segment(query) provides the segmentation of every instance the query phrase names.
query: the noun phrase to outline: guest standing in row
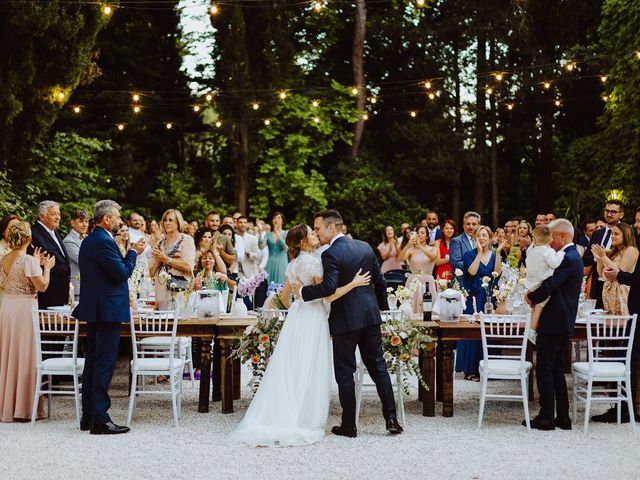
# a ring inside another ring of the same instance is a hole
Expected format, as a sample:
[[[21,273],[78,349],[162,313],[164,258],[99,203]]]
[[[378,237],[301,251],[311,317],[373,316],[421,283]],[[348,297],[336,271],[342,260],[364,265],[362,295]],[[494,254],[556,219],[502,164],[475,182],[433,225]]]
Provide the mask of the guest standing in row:
[[[269,276],[267,281],[270,283],[274,282],[278,284],[284,284],[286,270],[288,263],[286,240],[287,231],[283,230],[284,216],[281,212],[275,212],[272,216],[272,221],[273,229],[265,234],[263,242],[268,246],[269,256],[266,266],[266,270]]]
[[[82,240],[86,237],[89,224],[88,214],[83,210],[74,210],[71,215],[71,229],[67,235],[63,240],[63,244],[67,251],[70,263],[71,277],[71,283],[73,287],[74,295],[74,300],[77,304],[80,294],[79,252]]]
[[[398,257],[400,250],[395,234],[394,230],[392,226],[386,226],[382,241],[377,248],[383,261],[381,265],[381,274],[391,270],[401,269],[403,262]]]
[[[490,248],[490,241],[492,233],[489,227],[480,225],[474,233],[474,243],[476,243],[476,249],[465,252],[463,260],[464,285],[469,295],[464,313],[471,314],[484,311],[485,302],[492,302],[491,291],[487,292],[482,286],[484,277],[489,277],[492,283],[494,278],[493,274],[494,270],[499,276],[501,272],[501,263],[497,260],[505,246],[505,241],[499,245],[494,253]],[[465,380],[479,381],[479,363],[482,358],[482,341],[471,340],[457,341],[455,372],[464,372]]]
[[[449,252],[451,268],[452,268],[454,272],[463,268],[463,255],[468,251],[474,251],[477,247],[473,234],[480,224],[481,220],[481,216],[477,212],[469,211],[464,214],[463,221],[463,233],[451,239]]]
[[[28,255],[27,251],[32,239],[32,233],[28,223],[19,221],[8,229],[7,243],[11,250],[1,261],[0,277],[4,283],[4,298],[0,310],[0,422],[10,422],[17,420],[25,421],[31,418],[36,380],[36,351],[32,319],[32,309],[37,307],[36,292],[45,292],[50,283],[50,273],[55,264],[55,257],[42,253],[40,249],[36,248],[33,255]]]
[[[191,280],[195,259],[195,246],[193,238],[182,232],[186,225],[180,212],[174,209],[169,209],[162,215],[161,224],[164,238],[152,252],[152,259],[149,266],[151,276],[156,276],[155,287],[155,296],[159,309],[164,310],[169,309],[172,293],[170,289],[171,279],[161,280],[158,274],[163,271],[180,279]]]
[[[432,273],[434,269],[435,261],[438,256],[438,249],[429,245],[428,240],[427,227],[420,226],[417,230],[417,233],[411,241],[400,253],[399,259],[405,261],[411,272],[405,284],[410,287],[415,279],[419,279],[420,288],[416,289],[412,301],[412,310],[414,315],[422,314],[423,304],[422,300],[425,288],[429,288],[433,299],[436,297],[437,291]]]
[[[9,253],[11,249],[8,244],[8,240],[9,228],[17,224],[21,221],[18,216],[9,214],[4,217],[0,223],[0,262]],[[1,277],[0,279],[0,304],[1,306],[3,295],[3,285]]]
[[[59,204],[49,200],[41,202],[38,206],[37,211],[38,219],[32,229],[32,239],[29,253],[33,253],[33,248],[38,247],[48,254],[53,255],[56,259],[55,265],[50,274],[50,283],[46,291],[38,293],[38,305],[42,310],[52,306],[61,306],[69,303],[69,296],[71,273],[69,257],[58,229],[61,217]]]
[[[450,261],[450,254],[449,252],[451,240],[457,235],[457,227],[455,223],[452,219],[445,219],[444,224],[441,230],[441,236],[436,242],[436,247],[438,250],[438,257],[436,260],[436,277],[441,279],[446,278],[452,280],[453,272]]]

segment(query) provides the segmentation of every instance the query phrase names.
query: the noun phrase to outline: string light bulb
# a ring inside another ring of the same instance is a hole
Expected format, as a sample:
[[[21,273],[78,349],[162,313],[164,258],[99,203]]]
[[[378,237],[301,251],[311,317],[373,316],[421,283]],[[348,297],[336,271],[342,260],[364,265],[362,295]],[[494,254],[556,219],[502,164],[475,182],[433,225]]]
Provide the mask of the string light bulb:
[[[280,91],[278,95],[281,100],[285,100],[287,97],[287,93],[284,91]]]
[[[550,88],[551,84],[550,82],[544,82],[543,85],[544,89],[548,90]]]
[[[605,96],[602,96],[602,100],[606,102],[607,100],[608,102],[609,97],[607,95],[603,95]]]
[[[172,123],[171,122],[167,122],[169,123],[166,123],[166,128],[167,130],[171,130],[173,127]]]
[[[269,126],[271,122],[270,121],[269,119],[265,119],[264,121],[264,125],[267,126]]]
[[[217,15],[219,12],[219,8],[215,3],[210,6],[209,11],[211,15]]]
[[[561,101],[559,100],[555,100],[554,104],[555,104],[556,107],[560,107],[561,105]]]
[[[418,7],[423,7],[425,4],[425,0],[416,0],[416,5],[417,3]]]
[[[371,96],[370,101],[372,104],[376,104],[377,102],[377,97],[372,97]]]
[[[513,103],[512,103],[508,103],[507,105],[507,109],[511,111],[512,109],[513,111],[514,105]]]
[[[132,98],[134,102],[138,102],[140,98],[139,94],[135,93],[132,96]]]
[[[81,112],[81,108],[79,106],[75,106],[73,107],[73,111],[75,114],[79,114]]]
[[[431,89],[432,85],[430,81],[425,81],[424,83],[424,87],[427,89]]]
[[[125,125],[121,123],[117,125],[117,129],[120,131],[123,131],[125,127]]]
[[[259,104],[254,102],[252,105],[253,110],[258,110],[260,106],[259,105]]]
[[[198,112],[200,111],[201,107],[198,105],[194,105],[193,107],[193,111],[197,113]]]
[[[207,94],[205,97],[206,101],[209,102],[213,99],[213,95],[211,94]]]
[[[357,95],[358,93],[358,89],[357,87],[353,87],[351,91],[351,92],[353,95]]]
[[[428,97],[430,100],[434,100],[435,98],[435,94],[432,92],[431,91],[428,95]]]
[[[59,92],[58,92],[57,96],[59,100],[63,100],[65,97],[65,93],[61,91]]]
[[[369,117],[367,113],[366,113],[362,115],[362,119],[366,121],[367,119],[368,121]]]
[[[606,82],[608,77],[606,75],[602,75],[601,77],[600,75],[600,79],[602,83],[605,83]]]
[[[313,121],[314,123],[318,123],[320,122],[320,118],[316,116],[317,117],[313,117]]]
[[[640,51],[637,51],[636,54],[637,58],[639,58],[640,60]]]
[[[320,1],[315,1],[312,3],[312,7],[316,12],[320,12],[323,8],[324,4]]]
[[[140,106],[137,105],[133,107],[133,112],[137,114],[138,113],[139,113],[141,109],[140,110]]]
[[[315,100],[312,101],[312,106],[314,107],[318,107],[319,105],[319,101]]]
[[[113,11],[111,6],[107,4],[105,4],[102,8],[102,13],[106,16],[107,16],[111,15],[112,11]]]
[[[488,95],[492,95],[493,93],[493,88],[489,87],[487,89],[486,87],[486,92]]]
[[[417,112],[415,111],[410,111],[410,115],[413,119],[414,118],[417,116]]]
[[[219,128],[222,126],[222,122],[220,121],[216,121],[215,125],[218,129]]]
[[[499,82],[503,80],[504,76],[502,73],[495,73],[494,76],[496,80],[497,81]]]
[[[575,63],[571,62],[570,62],[566,64],[565,67],[568,72],[572,72],[573,71],[575,67]]]

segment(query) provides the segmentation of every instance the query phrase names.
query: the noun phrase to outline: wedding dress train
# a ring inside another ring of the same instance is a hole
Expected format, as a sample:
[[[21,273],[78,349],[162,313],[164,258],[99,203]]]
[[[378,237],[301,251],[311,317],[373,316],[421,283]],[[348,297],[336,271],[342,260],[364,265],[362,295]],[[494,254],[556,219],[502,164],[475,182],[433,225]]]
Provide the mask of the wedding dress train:
[[[331,388],[332,356],[327,313],[324,302],[321,298],[312,302],[295,301],[291,306],[261,383],[241,423],[227,438],[227,445],[232,446],[281,446],[308,445],[319,441],[323,438],[327,421]],[[287,278],[291,283],[312,284],[314,276],[322,276],[322,266],[320,260],[307,253],[303,252],[287,266]]]

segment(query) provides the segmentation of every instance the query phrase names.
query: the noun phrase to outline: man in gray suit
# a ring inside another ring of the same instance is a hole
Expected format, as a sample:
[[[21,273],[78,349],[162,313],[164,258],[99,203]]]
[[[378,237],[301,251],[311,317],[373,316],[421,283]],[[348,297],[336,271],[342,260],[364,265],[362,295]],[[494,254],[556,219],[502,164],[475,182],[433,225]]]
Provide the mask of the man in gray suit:
[[[79,301],[80,291],[80,273],[78,260],[81,243],[87,233],[89,220],[87,212],[83,210],[74,210],[71,215],[71,229],[67,236],[63,239],[63,243],[67,251],[70,263],[71,273],[71,280],[74,290],[74,299],[76,303]]]
[[[449,261],[454,272],[458,269],[463,270],[463,257],[466,252],[477,248],[475,240],[473,237],[474,232],[480,224],[481,220],[480,214],[474,211],[469,211],[464,214],[463,221],[463,233],[451,239],[449,250]]]

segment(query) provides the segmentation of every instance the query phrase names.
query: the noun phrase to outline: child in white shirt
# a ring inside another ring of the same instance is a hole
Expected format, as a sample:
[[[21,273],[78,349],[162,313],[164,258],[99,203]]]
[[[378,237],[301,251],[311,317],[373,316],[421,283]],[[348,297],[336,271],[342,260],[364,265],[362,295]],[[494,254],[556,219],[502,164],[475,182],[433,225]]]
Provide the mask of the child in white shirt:
[[[551,231],[547,225],[540,225],[533,230],[533,239],[534,243],[527,253],[526,262],[526,267],[527,271],[525,281],[526,290],[532,291],[538,288],[545,279],[553,275],[554,271],[561,263],[564,258],[565,252],[561,251],[557,252],[549,246],[551,242]],[[534,332],[537,330],[541,313],[548,300],[548,298],[533,307],[531,318],[531,331]],[[535,343],[535,333],[531,338],[532,342]]]

